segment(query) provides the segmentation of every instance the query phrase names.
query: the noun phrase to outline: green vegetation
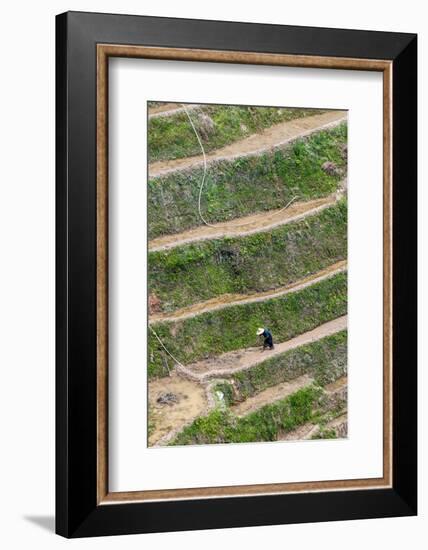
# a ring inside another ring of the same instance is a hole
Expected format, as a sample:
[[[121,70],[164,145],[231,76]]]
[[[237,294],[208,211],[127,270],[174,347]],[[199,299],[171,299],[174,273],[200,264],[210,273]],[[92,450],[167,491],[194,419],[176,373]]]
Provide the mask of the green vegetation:
[[[261,297],[258,302],[229,304],[232,296],[274,291],[324,270],[347,256],[347,204],[345,197],[317,213],[296,221],[252,234],[203,240],[148,254],[149,309],[154,313],[168,313],[209,300],[225,306],[182,319],[155,322],[148,331],[148,380],[168,375],[175,367],[173,356],[185,365],[207,361],[203,371],[210,375],[208,409],[197,419],[189,408],[188,423],[177,436],[175,421],[171,418],[171,445],[203,444],[276,441],[300,426],[306,426],[292,437],[302,435],[323,439],[342,437],[346,431],[347,388],[344,377],[347,370],[347,330],[341,331],[278,354],[260,353],[260,363],[251,366],[242,358],[242,369],[233,373],[226,371],[222,377],[214,368],[222,354],[261,345],[255,329],[262,326],[269,327],[277,345],[347,314],[347,274],[343,272],[274,298]],[[347,172],[347,123],[343,122],[256,154],[237,156],[210,162],[201,199],[201,212],[210,223],[228,222],[247,215],[282,208],[291,200],[306,201],[334,195]],[[151,177],[148,182],[148,235],[149,240],[202,226],[197,204],[204,167],[200,163]],[[252,135],[283,121],[319,114],[321,110],[205,105],[192,108],[190,114],[207,153]],[[148,119],[148,154],[150,163],[201,155],[200,146],[185,111]],[[280,384],[293,381],[303,375],[310,377],[304,387],[285,397]],[[148,433],[153,437],[160,412],[149,406]],[[235,406],[269,388],[274,388],[249,403],[245,416],[239,416]],[[159,106],[161,102],[149,102],[149,107]]]
[[[251,368],[234,374],[235,400],[243,400],[272,386],[292,380],[304,374],[310,374],[318,385],[323,386],[336,380],[346,374],[347,364],[347,331],[342,331],[322,339],[286,352],[265,361]]]
[[[234,417],[229,411],[214,410],[206,416],[200,417],[182,431],[171,444],[176,445],[226,443],[273,441],[277,440],[279,431],[288,432],[305,423],[310,421],[314,413],[319,407],[323,392],[319,386],[311,385],[300,390],[287,398],[265,406],[255,412],[241,418]]]
[[[346,172],[346,159],[347,127],[345,123],[331,129],[318,132],[277,149],[259,155],[242,157],[233,160],[210,163],[205,183],[201,206],[204,215],[211,223],[227,221],[253,213],[281,208],[297,195],[299,200],[308,200],[326,196],[337,190],[338,184]],[[202,166],[189,170],[177,171],[149,181],[148,196],[149,240],[162,235],[180,232],[202,224],[198,211],[198,197],[202,174]],[[336,169],[332,174],[322,169],[323,164],[327,161],[334,163]]]
[[[322,407],[326,412],[319,411],[314,417],[314,423],[317,423],[319,427],[319,431],[312,436],[311,439],[335,439],[339,437],[340,430],[336,427],[329,426],[329,423],[345,413],[346,413],[347,401],[345,397],[335,404],[330,401],[332,400],[324,400],[323,407]]]
[[[298,109],[263,107],[245,107],[235,106],[205,105],[188,111],[200,137],[206,152],[216,149],[254,133],[258,132],[277,123],[322,113],[325,111],[314,109]],[[180,158],[197,155],[201,153],[199,144],[185,112],[181,111],[167,116],[150,118],[148,125],[148,149],[150,163],[155,161]],[[156,106],[153,101],[148,107]]]
[[[338,437],[335,429],[323,429],[312,437],[311,439],[335,439]]]
[[[242,293],[266,291],[289,284],[347,257],[347,202],[343,199],[333,206],[305,219],[278,227],[270,231],[249,235],[244,237],[226,238],[198,242],[164,251],[149,252],[149,294],[156,296],[161,311],[171,311],[201,301],[228,293]]]
[[[226,381],[222,381],[215,384],[212,390],[214,393],[219,392],[223,395],[224,405],[228,407],[232,404],[234,400],[233,395],[233,390],[231,384]]]
[[[268,326],[272,331],[276,342],[285,341],[297,335],[312,329],[321,324],[345,314],[347,310],[347,273],[340,273],[334,276],[295,292],[276,298],[264,301],[233,306],[199,315],[181,321],[158,323],[153,327],[168,350],[183,363],[188,363],[229,351],[253,346],[258,343],[255,333],[258,326]],[[285,357],[276,359],[278,366],[268,365],[272,370],[272,380],[287,375],[281,370],[287,368],[296,372],[307,367],[315,355],[308,351],[300,358],[296,351]],[[158,342],[150,332],[149,337],[149,377],[161,377],[167,374],[163,364],[171,361],[163,351]],[[323,344],[314,345],[313,351],[320,354],[317,376],[320,382],[328,380],[329,376],[327,361],[332,357],[334,346],[344,345],[345,336],[337,337]],[[262,376],[255,370],[242,375],[248,379],[241,378],[247,393],[253,385],[255,391],[262,388],[258,379]]]

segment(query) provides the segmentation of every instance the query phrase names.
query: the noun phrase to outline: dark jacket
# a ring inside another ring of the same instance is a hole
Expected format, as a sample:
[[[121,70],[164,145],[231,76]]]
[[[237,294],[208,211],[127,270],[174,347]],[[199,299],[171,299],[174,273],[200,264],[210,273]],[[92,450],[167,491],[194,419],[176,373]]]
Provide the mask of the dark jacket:
[[[271,332],[267,329],[265,327],[263,334],[262,334],[264,338],[264,346],[274,347],[273,346],[273,338]]]

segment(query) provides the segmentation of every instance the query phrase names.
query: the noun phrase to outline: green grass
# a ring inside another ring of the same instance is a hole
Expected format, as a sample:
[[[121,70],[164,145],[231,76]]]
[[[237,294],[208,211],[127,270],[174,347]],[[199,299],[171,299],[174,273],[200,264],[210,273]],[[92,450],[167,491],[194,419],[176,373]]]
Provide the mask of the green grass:
[[[163,311],[170,311],[228,293],[244,293],[265,291],[289,284],[309,274],[314,273],[346,257],[347,251],[347,205],[345,199],[315,215],[302,220],[278,227],[272,230],[243,237],[225,238],[199,242],[163,251],[149,253],[148,271],[149,293],[159,298],[159,308]]]
[[[323,392],[319,386],[311,385],[300,390],[285,399],[265,406],[255,412],[241,418],[234,417],[230,412],[217,409],[206,416],[200,417],[182,431],[171,444],[176,445],[227,443],[273,441],[277,440],[279,431],[288,432],[311,420],[315,410],[319,408]]]
[[[339,182],[346,175],[346,155],[343,150],[347,142],[347,127],[345,123],[329,130],[325,130],[297,140],[281,148],[260,155],[244,157],[228,161],[221,161],[209,164],[202,197],[201,207],[204,217],[212,223],[226,221],[253,213],[275,209],[285,206],[295,195],[302,201],[322,197],[330,194],[336,190]],[[177,233],[202,224],[198,211],[198,198],[202,175],[202,167],[190,170],[178,171],[148,181],[148,199],[149,239],[168,234]],[[340,172],[331,176],[322,169],[322,164],[327,161],[334,162]]]
[[[276,342],[284,341],[312,329],[321,324],[345,314],[347,310],[347,273],[341,273],[303,289],[280,297],[264,301],[233,306],[199,315],[182,321],[157,323],[153,327],[169,351],[183,363],[190,363],[197,360],[215,356],[228,351],[250,347],[260,344],[255,334],[258,326],[267,326],[271,329]],[[170,369],[174,366],[171,359],[166,355],[153,335],[149,331],[149,377],[158,377],[165,376],[164,361],[168,361]],[[283,365],[289,364],[291,370],[304,369],[313,358],[309,352],[301,357],[292,354],[289,356],[278,360],[278,370],[281,371]],[[329,353],[321,344],[313,348],[320,356],[320,362],[318,366],[318,375],[321,382],[324,368],[327,376]],[[248,384],[254,384],[255,389],[261,386],[257,381],[258,370],[248,374]],[[274,367],[271,376],[276,376]],[[333,338],[332,343],[340,344]]]
[[[323,408],[324,412],[320,409],[314,416],[313,422],[319,425],[319,431],[310,439],[334,439],[338,438],[338,432],[337,428],[328,427],[329,423],[345,413],[347,408],[347,398],[335,402],[329,401],[324,398]]]
[[[258,107],[251,107],[207,105],[188,111],[195,125],[206,152],[211,151],[260,131],[275,124],[294,119],[323,113],[324,111],[312,109],[301,109]],[[201,154],[201,150],[197,139],[185,112],[180,112],[167,116],[150,118],[148,125],[148,150],[150,162],[187,157]],[[208,126],[203,120],[204,115],[212,120]],[[148,106],[156,106],[151,102]]]
[[[322,429],[318,434],[314,435],[311,439],[335,439],[338,437],[335,429]]]

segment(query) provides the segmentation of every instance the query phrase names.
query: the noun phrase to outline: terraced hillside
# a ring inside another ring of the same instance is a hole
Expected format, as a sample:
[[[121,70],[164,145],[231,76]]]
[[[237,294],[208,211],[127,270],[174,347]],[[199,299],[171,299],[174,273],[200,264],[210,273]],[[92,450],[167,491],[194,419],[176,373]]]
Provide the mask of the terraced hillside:
[[[347,112],[303,109],[155,103],[149,104],[148,261],[149,313],[148,373],[149,381],[149,445],[177,445],[347,437],[347,210],[346,189],[347,167]],[[264,351],[256,334],[258,327],[270,328],[276,347]]]

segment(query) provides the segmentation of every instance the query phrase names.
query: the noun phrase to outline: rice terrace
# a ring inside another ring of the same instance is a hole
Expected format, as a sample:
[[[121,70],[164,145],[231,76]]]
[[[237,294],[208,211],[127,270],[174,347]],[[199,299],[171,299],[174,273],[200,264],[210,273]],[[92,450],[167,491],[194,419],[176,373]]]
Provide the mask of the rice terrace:
[[[347,112],[315,109],[150,102],[148,106],[148,311],[148,446],[188,445],[346,438],[347,434]]]

